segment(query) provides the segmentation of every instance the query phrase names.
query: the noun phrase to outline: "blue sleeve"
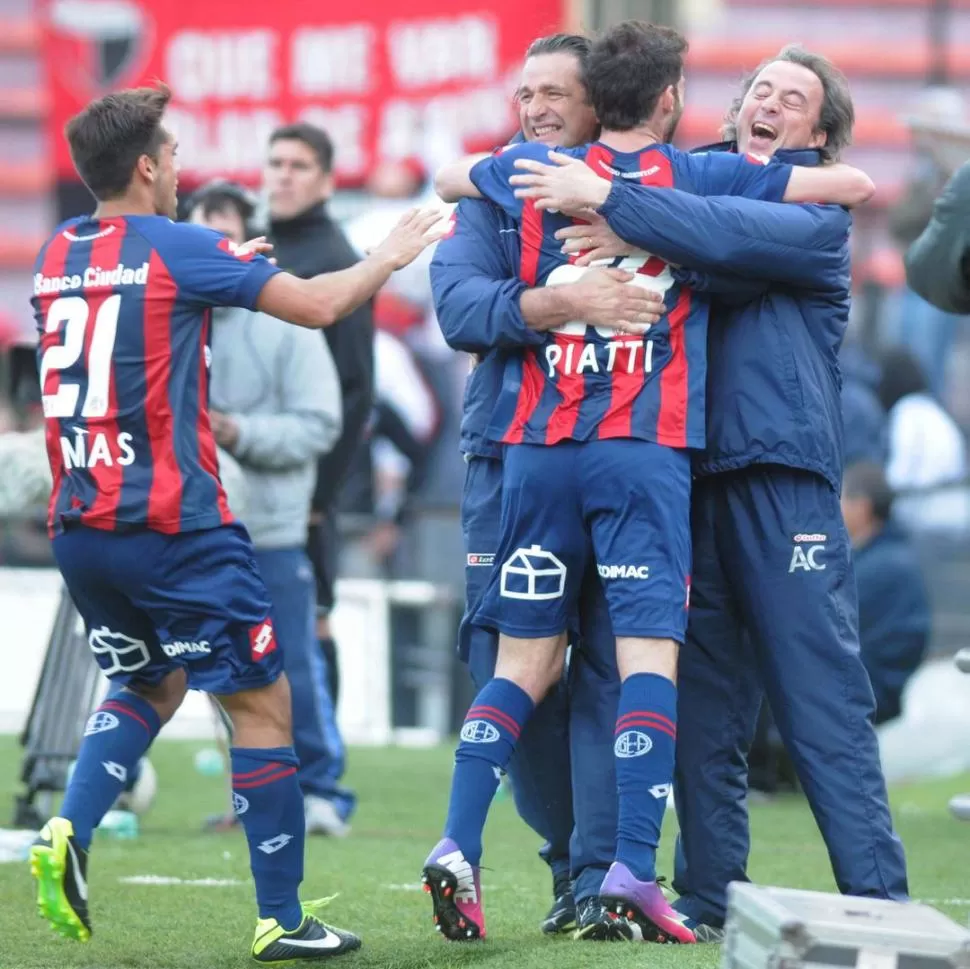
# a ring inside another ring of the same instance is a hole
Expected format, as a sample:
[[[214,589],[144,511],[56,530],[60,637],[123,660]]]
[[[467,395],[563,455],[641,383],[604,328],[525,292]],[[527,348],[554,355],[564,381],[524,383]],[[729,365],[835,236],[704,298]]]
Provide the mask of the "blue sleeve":
[[[848,237],[852,219],[842,207],[769,203],[740,198],[705,198],[674,189],[648,187],[615,180],[608,199],[599,211],[621,239],[677,265],[709,273],[727,273],[825,292],[844,292],[849,286]]]
[[[708,152],[695,154],[681,154],[678,159],[685,167],[696,194],[704,196],[738,196],[765,201],[782,202],[792,171],[792,166],[776,162],[765,164],[746,156],[725,152]]]
[[[484,159],[473,166],[470,173],[471,180],[484,198],[496,204],[515,219],[521,216],[523,201],[514,197],[515,187],[509,184],[509,179],[512,175],[523,173],[514,166],[517,159],[526,158],[548,163],[550,149],[543,145],[532,143],[522,143],[509,146]]]
[[[155,231],[149,240],[165,264],[179,289],[180,298],[208,306],[233,306],[254,310],[261,291],[270,278],[281,271],[262,256],[238,256],[234,254],[235,246],[223,235],[205,227],[186,223],[173,223],[166,226],[165,231]]]
[[[516,347],[541,343],[542,335],[528,328],[521,314],[519,300],[527,285],[516,277],[516,270],[509,260],[502,236],[504,216],[496,207],[482,200],[468,199],[461,202],[454,213],[455,223],[452,234],[438,243],[430,268],[430,278],[437,317],[446,342],[454,349],[483,354],[494,347]],[[515,226],[505,225],[505,231],[518,232]]]
[[[748,278],[732,274],[717,272],[706,273],[681,267],[672,268],[672,275],[678,283],[690,287],[692,291],[710,294],[726,305],[740,305],[750,302],[765,293],[770,285],[769,281]]]

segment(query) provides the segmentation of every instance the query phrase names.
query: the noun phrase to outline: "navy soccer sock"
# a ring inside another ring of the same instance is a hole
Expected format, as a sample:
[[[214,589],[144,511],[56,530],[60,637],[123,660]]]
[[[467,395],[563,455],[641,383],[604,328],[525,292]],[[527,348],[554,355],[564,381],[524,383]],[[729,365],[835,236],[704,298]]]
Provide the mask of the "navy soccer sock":
[[[233,747],[231,751],[233,807],[246,833],[260,918],[275,918],[287,931],[297,928],[304,918],[297,891],[303,879],[305,826],[303,797],[297,779],[298,760],[292,747],[258,749]]]
[[[648,673],[629,676],[622,684],[616,725],[615,758],[618,796],[617,861],[625,864],[636,878],[642,881],[653,881],[656,877],[656,853],[673,774],[675,751],[677,690],[674,683],[662,676]]]
[[[77,841],[86,850],[90,845],[94,830],[127,784],[129,777],[153,741],[161,726],[159,715],[146,699],[128,691],[123,691],[105,700],[88,720],[78,756],[59,814],[71,821]]]
[[[479,865],[482,852],[482,835],[489,808],[496,791],[501,774],[505,769],[513,752],[521,730],[534,708],[533,700],[517,684],[505,679],[492,679],[478,694],[466,715],[456,753],[449,808],[444,833],[457,844],[470,864]]]

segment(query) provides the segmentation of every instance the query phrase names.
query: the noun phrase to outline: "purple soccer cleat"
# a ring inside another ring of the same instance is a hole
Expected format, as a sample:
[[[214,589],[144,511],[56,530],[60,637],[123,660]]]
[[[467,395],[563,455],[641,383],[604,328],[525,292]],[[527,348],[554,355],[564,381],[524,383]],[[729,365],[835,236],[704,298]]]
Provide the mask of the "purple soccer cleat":
[[[470,865],[454,840],[444,838],[435,846],[425,863],[422,875],[423,890],[432,896],[434,922],[438,931],[451,941],[469,941],[484,938],[486,934],[479,871],[478,867]]]
[[[611,912],[639,927],[643,940],[648,942],[692,944],[697,942],[695,936],[685,923],[687,917],[678,912],[671,907],[656,881],[644,882],[637,880],[626,866],[619,862],[614,862],[603,881],[600,891],[600,899]]]

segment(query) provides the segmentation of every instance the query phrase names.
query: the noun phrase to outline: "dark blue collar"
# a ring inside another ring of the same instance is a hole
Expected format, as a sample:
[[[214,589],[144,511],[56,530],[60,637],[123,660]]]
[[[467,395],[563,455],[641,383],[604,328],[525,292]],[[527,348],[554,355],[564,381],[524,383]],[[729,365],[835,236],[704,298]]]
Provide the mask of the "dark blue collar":
[[[818,149],[782,149],[775,153],[774,158],[782,163],[812,167],[821,164],[821,157]],[[703,152],[737,152],[737,143],[733,141],[724,141],[702,146],[692,149],[692,153]]]

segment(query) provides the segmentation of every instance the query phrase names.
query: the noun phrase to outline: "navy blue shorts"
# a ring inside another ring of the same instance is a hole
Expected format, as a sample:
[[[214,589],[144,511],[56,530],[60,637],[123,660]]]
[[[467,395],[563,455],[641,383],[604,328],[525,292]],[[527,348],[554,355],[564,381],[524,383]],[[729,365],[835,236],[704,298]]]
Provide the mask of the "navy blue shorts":
[[[113,681],[155,683],[180,666],[186,668],[189,688],[224,696],[274,683],[284,668],[275,637],[268,594],[257,568],[249,535],[239,523],[208,530],[169,535],[149,531],[114,533],[83,527],[71,528],[53,539],[54,554],[70,595],[85,623],[89,644],[104,673]]]
[[[557,635],[567,629],[575,613],[583,573],[593,553],[608,605],[615,636],[684,639],[690,568],[690,462],[688,452],[634,439],[581,442],[567,441],[552,446],[514,445],[505,449],[501,528],[493,575],[475,621],[511,636],[533,638]]]

